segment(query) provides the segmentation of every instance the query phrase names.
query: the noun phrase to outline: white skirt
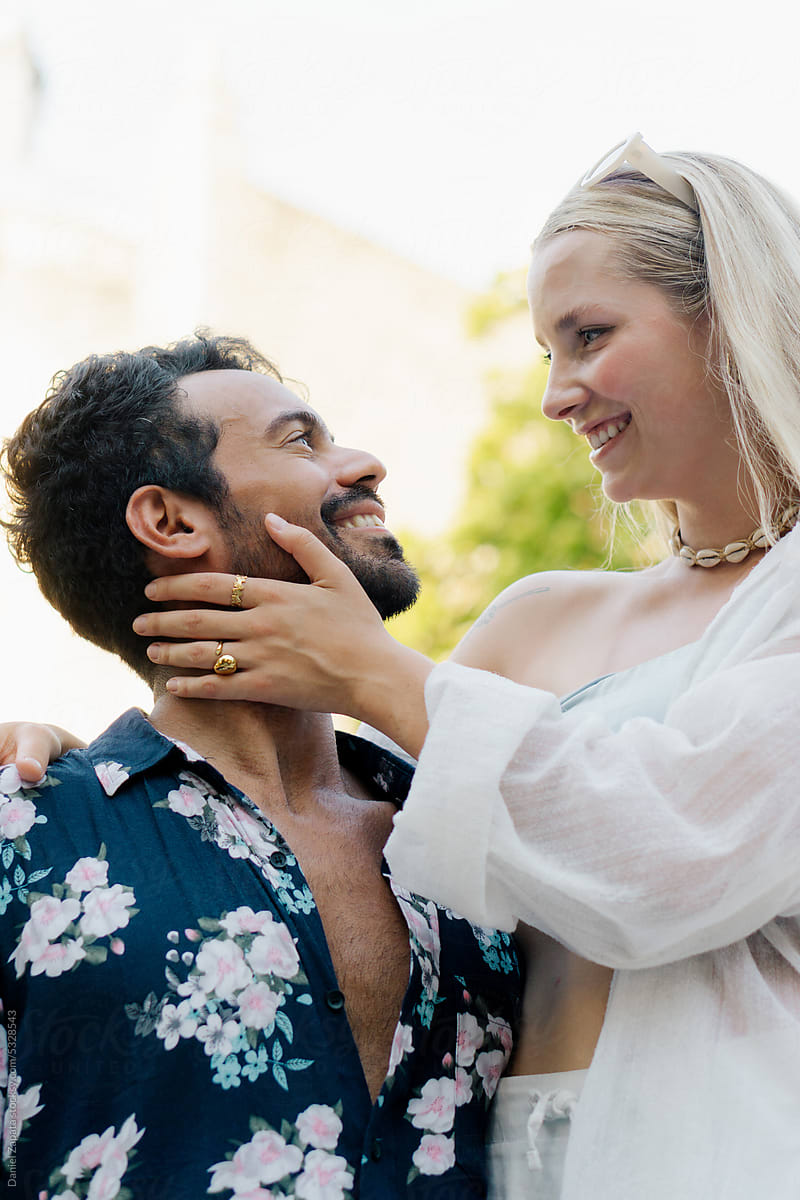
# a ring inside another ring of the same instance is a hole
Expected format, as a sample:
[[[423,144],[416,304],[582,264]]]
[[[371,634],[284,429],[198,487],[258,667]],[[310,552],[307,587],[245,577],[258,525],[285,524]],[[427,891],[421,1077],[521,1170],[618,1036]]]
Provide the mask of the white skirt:
[[[488,1200],[559,1200],[571,1120],[587,1074],[586,1069],[540,1075],[512,1076],[501,1079],[494,1099],[487,1145],[489,1184]]]

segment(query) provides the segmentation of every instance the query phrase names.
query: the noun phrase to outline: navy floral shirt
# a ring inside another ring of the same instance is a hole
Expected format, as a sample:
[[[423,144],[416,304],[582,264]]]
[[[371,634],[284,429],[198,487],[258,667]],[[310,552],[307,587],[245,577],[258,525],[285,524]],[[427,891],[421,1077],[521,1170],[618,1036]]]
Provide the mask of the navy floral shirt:
[[[488,1105],[511,1049],[520,996],[519,967],[508,935],[480,928],[391,884],[409,929],[410,975],[382,1090],[372,1104],[313,897],[288,844],[255,805],[191,750],[160,735],[138,711],[126,713],[86,750],[72,752],[53,764],[43,782],[23,786],[13,766],[0,771],[0,927],[4,1118],[3,1161],[6,1184],[37,1200],[195,1200],[205,1194],[248,1200],[293,1196],[308,1200],[458,1199],[485,1195],[484,1142]],[[359,738],[338,734],[340,760],[379,794],[401,804],[412,774],[407,764]]]

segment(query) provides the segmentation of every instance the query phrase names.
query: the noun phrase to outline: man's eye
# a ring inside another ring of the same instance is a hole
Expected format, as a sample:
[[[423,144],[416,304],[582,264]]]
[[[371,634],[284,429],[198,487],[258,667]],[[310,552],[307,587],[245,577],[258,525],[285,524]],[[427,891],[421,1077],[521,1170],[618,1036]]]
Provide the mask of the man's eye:
[[[288,439],[288,444],[304,444],[310,449],[312,445],[312,435],[310,431],[302,431]]]

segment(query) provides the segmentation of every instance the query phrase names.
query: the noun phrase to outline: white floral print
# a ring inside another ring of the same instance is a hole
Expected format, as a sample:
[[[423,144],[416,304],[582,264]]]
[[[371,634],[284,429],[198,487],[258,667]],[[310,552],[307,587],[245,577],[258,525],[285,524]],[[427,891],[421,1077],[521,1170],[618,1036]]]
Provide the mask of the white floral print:
[[[513,1043],[513,1036],[511,1027],[508,1021],[501,1017],[489,1015],[487,1022],[487,1035],[497,1040],[505,1051],[510,1055]]]
[[[118,937],[110,946],[100,945],[98,940],[126,927],[137,909],[131,907],[135,902],[134,889],[118,883],[109,887],[95,886],[82,898],[82,892],[89,879],[106,879],[108,865],[105,859],[105,846],[101,846],[97,859],[80,858],[67,873],[63,884],[53,884],[49,896],[31,892],[26,896],[30,911],[16,948],[8,960],[14,962],[17,978],[21,978],[29,964],[31,975],[45,974],[49,977],[56,977],[70,970],[85,959],[94,964],[105,962],[110,947],[116,954],[124,953],[124,943]]]
[[[25,797],[17,796],[12,797],[0,796],[0,836],[12,840],[27,834],[33,826],[36,818],[36,808],[34,803]]]
[[[243,1025],[248,1028],[255,1029],[265,1029],[272,1025],[280,1002],[280,995],[272,990],[264,981],[256,981],[243,988],[238,997],[238,1013]]]
[[[342,1130],[341,1103],[334,1108],[327,1105],[313,1104],[299,1113],[294,1124],[284,1119],[280,1133],[273,1129],[262,1118],[252,1117],[250,1121],[251,1139],[229,1155],[227,1159],[210,1167],[211,1179],[208,1192],[212,1194],[228,1190],[241,1200],[294,1195],[304,1200],[343,1200],[352,1195],[353,1171],[344,1157],[334,1154]],[[262,1189],[273,1184],[279,1185],[279,1191]]]
[[[39,898],[31,904],[29,923],[36,934],[42,936],[46,942],[59,937],[81,912],[81,902],[75,898],[60,899],[52,895]]]
[[[511,1028],[506,1019],[490,1014],[479,997],[474,997],[464,985],[461,1000],[472,1009],[458,1014],[454,1057],[449,1051],[443,1056],[442,1065],[448,1074],[427,1081],[408,1103],[405,1116],[413,1127],[423,1131],[419,1145],[412,1157],[413,1165],[406,1178],[409,1185],[419,1175],[444,1173],[454,1163],[455,1145],[456,1110],[472,1103],[488,1106],[511,1052]]]
[[[88,1200],[114,1200],[122,1189],[123,1178],[127,1171],[130,1157],[145,1131],[137,1127],[135,1114],[131,1114],[124,1122],[117,1134],[115,1127],[109,1126],[102,1134],[90,1133],[70,1153],[61,1168],[51,1176],[51,1184],[57,1179],[56,1190],[48,1194],[66,1200],[78,1194],[71,1190],[78,1183],[81,1187],[81,1195],[85,1195]]]
[[[282,1089],[288,1090],[288,1072],[306,1070],[314,1060],[285,1055],[285,1048],[295,1038],[292,1019],[286,1010],[287,999],[306,1005],[310,999],[306,977],[300,967],[299,955],[287,928],[268,911],[254,912],[249,906],[243,906],[218,918],[199,917],[197,929],[185,929],[184,936],[194,948],[181,954],[174,947],[181,940],[178,931],[169,931],[167,961],[189,968],[183,979],[170,964],[164,970],[170,990],[160,998],[151,992],[142,1005],[126,1004],[126,1014],[136,1022],[135,1033],[145,1036],[154,1032],[168,1050],[174,1049],[181,1039],[194,1039],[202,1045],[213,1072],[212,1081],[225,1089],[240,1086],[243,1079],[252,1082],[268,1070]]]
[[[508,1055],[502,1050],[494,1050],[479,1055],[476,1060],[476,1070],[482,1081],[484,1091],[488,1100],[494,1095],[501,1075],[507,1061]]]
[[[412,1156],[412,1160],[419,1173],[425,1175],[440,1175],[455,1165],[455,1149],[454,1140],[439,1134],[425,1134],[422,1139],[419,1146]]]
[[[300,1138],[307,1145],[321,1149],[335,1149],[343,1128],[342,1121],[334,1109],[327,1105],[317,1104],[312,1104],[297,1117],[297,1127]]]
[[[169,1051],[175,1048],[181,1038],[190,1038],[195,1036],[198,1026],[198,1020],[191,1000],[182,1000],[178,1005],[166,1004],[162,1007],[156,1028],[157,1036],[163,1040],[165,1049]]]
[[[31,959],[31,974],[35,976],[43,973],[52,978],[57,977],[70,970],[86,957],[86,952],[82,938],[69,938],[53,943],[43,943],[42,948],[35,953]]]
[[[112,887],[95,887],[83,900],[84,914],[80,921],[80,929],[84,936],[99,938],[126,927],[131,919],[128,909],[135,901],[133,891],[115,883]]]
[[[270,920],[265,925],[262,932],[256,936],[247,953],[248,962],[256,973],[275,975],[283,979],[292,979],[299,969],[299,956],[286,925]]]
[[[219,999],[230,1000],[253,980],[253,972],[246,962],[241,947],[232,939],[216,939],[205,943],[195,959],[201,990],[207,994],[215,994]]]
[[[15,765],[9,764],[0,768],[0,793],[4,793],[10,796],[21,791],[41,788],[47,776],[43,776],[37,781],[33,782],[22,780]]]
[[[298,1178],[294,1194],[304,1200],[343,1200],[346,1190],[349,1191],[352,1183],[352,1173],[345,1159],[321,1149],[314,1149],[306,1155],[303,1172]]]
[[[428,1080],[422,1089],[419,1097],[410,1101],[407,1110],[414,1127],[437,1133],[447,1132],[452,1130],[455,1112],[455,1083],[453,1078],[444,1078]]]
[[[387,1077],[393,1076],[397,1067],[406,1055],[410,1054],[413,1049],[413,1028],[409,1025],[398,1023],[395,1029],[390,1055]]]
[[[22,1138],[26,1125],[45,1107],[40,1102],[42,1084],[35,1084],[22,1091],[22,1079],[16,1072],[9,1076],[6,1064],[1,1083],[3,1087],[8,1086],[8,1102],[0,1110],[2,1126],[2,1159],[5,1163],[13,1152],[15,1144]],[[6,1031],[2,1026],[2,1040],[6,1047]]]
[[[476,1052],[483,1044],[485,1034],[474,1014],[467,1013],[462,1015],[459,1021],[459,1025],[456,1044],[456,1062],[459,1066],[468,1067],[474,1062]]]
[[[471,1101],[473,1097],[471,1075],[462,1067],[457,1067],[455,1074],[455,1085],[454,1096],[455,1106],[459,1107]]]
[[[205,1024],[198,1026],[196,1033],[197,1040],[203,1043],[205,1052],[209,1057],[218,1055],[222,1058],[227,1058],[232,1052],[234,1043],[238,1038],[241,1031],[241,1025],[235,1020],[224,1021],[217,1012],[208,1014]]]
[[[220,924],[230,937],[241,934],[262,932],[273,920],[272,913],[265,911],[255,912],[248,906],[242,906],[227,914],[220,920]]]
[[[199,789],[184,782],[179,788],[168,792],[167,803],[171,810],[185,817],[198,816],[202,814],[206,804],[206,798]]]
[[[113,761],[95,763],[95,773],[103,789],[109,796],[114,795],[121,785],[130,778],[130,774],[121,763]]]
[[[85,857],[78,860],[70,871],[65,875],[65,881],[72,891],[78,895],[95,888],[107,886],[108,862],[94,857]]]
[[[281,903],[291,912],[309,912],[316,907],[308,886],[298,888],[288,868],[296,865],[296,860],[273,826],[264,818],[239,801],[223,793],[218,793],[208,781],[186,769],[179,774],[179,787],[170,791],[165,799],[156,802],[156,807],[165,807],[186,819],[192,827],[199,831],[202,839],[213,841],[233,858],[250,861],[256,865],[269,885],[274,888]],[[276,851],[281,851],[281,866],[273,861]]]
[[[50,776],[45,776],[34,784],[21,780],[15,766],[10,765],[0,769],[0,866],[5,873],[0,881],[0,917],[6,912],[15,895],[24,903],[27,899],[30,886],[51,873],[51,867],[30,871],[28,865],[31,858],[31,848],[27,836],[35,825],[47,824],[46,816],[38,812],[35,802],[44,790],[58,785],[60,781]]]

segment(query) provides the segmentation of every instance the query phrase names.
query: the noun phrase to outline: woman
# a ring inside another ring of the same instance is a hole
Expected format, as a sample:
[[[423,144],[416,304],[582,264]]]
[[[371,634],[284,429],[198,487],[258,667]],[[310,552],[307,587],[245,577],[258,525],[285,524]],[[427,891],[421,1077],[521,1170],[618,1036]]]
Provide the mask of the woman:
[[[671,555],[649,570],[631,574],[554,572],[516,583],[491,606],[445,665],[437,667],[390,639],[347,571],[307,532],[268,516],[267,529],[303,566],[315,587],[247,581],[242,612],[205,612],[198,644],[153,643],[149,653],[158,662],[212,669],[223,641],[236,673],[178,678],[170,687],[182,696],[245,698],[346,712],[367,722],[419,759],[417,779],[386,850],[400,880],[478,921],[517,930],[530,959],[524,1029],[508,1078],[500,1084],[491,1152],[496,1197],[635,1198],[794,1197],[800,1175],[800,810],[795,800],[795,722],[800,716],[800,532],[794,532],[800,475],[800,216],[773,187],[736,162],[696,154],[657,156],[636,136],[573,189],[549,218],[535,243],[528,284],[534,331],[552,364],[543,409],[586,439],[611,501],[650,500],[671,532]],[[186,636],[185,612],[150,614],[135,626],[147,638]],[[198,575],[151,583],[147,595],[158,601],[198,600]],[[230,602],[232,577],[218,576],[213,595],[222,608]]]

